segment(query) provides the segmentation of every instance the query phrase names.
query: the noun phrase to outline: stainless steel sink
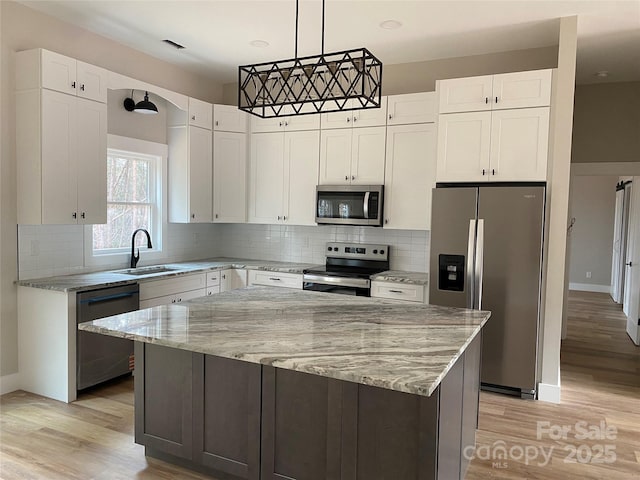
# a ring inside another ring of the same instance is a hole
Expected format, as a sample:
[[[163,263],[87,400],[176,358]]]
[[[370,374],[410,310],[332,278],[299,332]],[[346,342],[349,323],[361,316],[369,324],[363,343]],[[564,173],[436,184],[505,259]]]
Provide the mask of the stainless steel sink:
[[[181,270],[180,268],[165,266],[167,265],[159,265],[157,266],[153,266],[134,268],[117,271],[116,273],[124,274],[125,275],[138,276],[169,272]]]

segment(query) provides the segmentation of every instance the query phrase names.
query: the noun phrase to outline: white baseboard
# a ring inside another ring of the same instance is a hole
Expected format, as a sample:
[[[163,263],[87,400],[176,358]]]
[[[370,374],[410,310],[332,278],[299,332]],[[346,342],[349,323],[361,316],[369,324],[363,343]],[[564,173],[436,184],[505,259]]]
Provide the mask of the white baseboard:
[[[539,383],[538,386],[538,400],[547,402],[551,403],[560,404],[561,390],[559,385],[553,385],[549,384]]]
[[[570,290],[582,291],[602,293],[606,293],[611,294],[611,285],[602,285],[590,284],[578,283],[570,282],[569,287]]]
[[[0,396],[20,389],[21,388],[20,384],[20,380],[19,373],[16,373],[7,375],[0,376]]]

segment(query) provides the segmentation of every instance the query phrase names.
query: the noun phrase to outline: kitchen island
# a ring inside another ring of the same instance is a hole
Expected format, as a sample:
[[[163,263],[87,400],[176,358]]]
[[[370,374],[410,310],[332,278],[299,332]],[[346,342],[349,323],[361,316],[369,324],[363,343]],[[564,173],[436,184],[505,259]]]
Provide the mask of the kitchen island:
[[[480,355],[480,332],[490,313],[385,300],[254,286],[180,304],[157,307],[80,324],[79,329],[136,340],[135,399],[136,442],[145,445],[146,454],[216,475],[253,479],[451,479],[463,477],[466,466],[464,447],[474,444],[477,423]]]

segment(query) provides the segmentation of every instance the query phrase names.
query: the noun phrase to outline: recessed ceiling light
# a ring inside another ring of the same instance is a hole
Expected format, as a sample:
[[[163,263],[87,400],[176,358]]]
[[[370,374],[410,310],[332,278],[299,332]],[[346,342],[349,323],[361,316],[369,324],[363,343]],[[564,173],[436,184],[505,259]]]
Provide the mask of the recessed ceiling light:
[[[595,73],[594,76],[602,78],[605,78],[609,76],[609,72],[605,70],[603,70]]]
[[[402,23],[396,20],[386,20],[379,24],[380,28],[389,29],[397,29],[401,27]]]
[[[267,41],[261,40],[252,40],[250,43],[251,46],[259,48],[265,48],[269,46],[269,44]]]

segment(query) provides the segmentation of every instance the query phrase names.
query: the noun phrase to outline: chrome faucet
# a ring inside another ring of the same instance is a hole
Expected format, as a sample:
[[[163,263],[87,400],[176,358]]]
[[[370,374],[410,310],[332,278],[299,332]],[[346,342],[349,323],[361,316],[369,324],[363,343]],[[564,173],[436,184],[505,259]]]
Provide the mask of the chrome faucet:
[[[150,235],[148,231],[142,228],[139,228],[133,232],[131,240],[131,257],[130,268],[135,268],[139,260],[140,256],[139,251],[139,247],[136,255],[134,252],[135,242],[135,237],[138,232],[144,232],[146,235],[148,243],[147,247],[150,249],[152,248],[152,244]]]

